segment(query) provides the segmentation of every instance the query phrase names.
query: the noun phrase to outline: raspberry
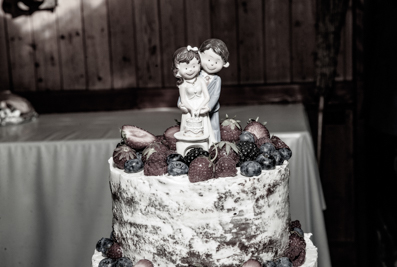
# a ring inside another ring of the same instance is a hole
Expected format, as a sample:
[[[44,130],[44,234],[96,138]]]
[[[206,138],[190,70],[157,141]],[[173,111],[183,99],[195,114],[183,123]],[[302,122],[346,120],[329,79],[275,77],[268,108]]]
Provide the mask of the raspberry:
[[[239,164],[240,166],[243,162],[250,161],[255,161],[257,156],[260,154],[260,151],[257,146],[253,143],[246,141],[242,141],[237,145],[239,149],[239,153],[240,159]]]
[[[117,243],[113,243],[113,245],[107,250],[106,255],[109,258],[113,259],[117,259],[122,257],[122,250],[119,244]]]

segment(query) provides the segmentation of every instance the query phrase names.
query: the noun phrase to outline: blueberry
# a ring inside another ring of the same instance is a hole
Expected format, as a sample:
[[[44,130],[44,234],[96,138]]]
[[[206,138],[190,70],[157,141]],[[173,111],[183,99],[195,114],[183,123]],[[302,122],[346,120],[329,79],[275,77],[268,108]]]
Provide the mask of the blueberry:
[[[115,267],[133,267],[133,263],[132,262],[129,258],[125,257],[122,257],[116,260],[116,264]]]
[[[284,162],[284,158],[280,152],[279,150],[274,150],[271,154],[275,159],[276,165],[279,166],[277,165],[282,165]]]
[[[98,266],[99,267],[116,267],[116,261],[114,259],[106,258],[102,260],[101,260]]]
[[[185,163],[184,158],[182,155],[175,153],[176,154],[171,154],[167,156],[167,164],[169,165],[171,162],[178,161]]]
[[[114,241],[108,238],[102,238],[97,242],[96,246],[96,250],[99,252],[103,252],[101,253],[106,254],[107,250],[112,246]]]
[[[255,139],[252,133],[251,133],[247,131],[244,131],[240,134],[239,139],[241,141],[247,141],[253,143],[255,143]]]
[[[260,175],[262,171],[261,165],[258,162],[254,161],[247,161],[243,163],[242,162],[240,169],[241,174],[244,176],[251,177]]]
[[[288,161],[291,157],[292,155],[292,151],[288,148],[280,148],[279,151],[283,157],[284,159]]]
[[[291,261],[290,261],[288,257],[282,257],[277,260],[276,261],[276,265],[277,263],[276,267],[293,267],[293,265]]]
[[[142,151],[138,151],[140,152],[136,152],[137,158],[142,160]]]
[[[256,162],[258,162],[263,170],[270,170],[275,169],[276,163],[275,159],[272,155],[266,154],[261,154],[256,158]]]
[[[276,149],[272,143],[265,143],[260,146],[260,152],[264,154],[266,153],[271,154],[272,154],[273,151],[276,151]]]
[[[277,267],[276,263],[273,261],[266,261],[268,262],[264,263],[263,267]]]
[[[139,159],[133,159],[126,161],[124,165],[124,171],[127,173],[136,173],[142,170],[143,168],[143,162]]]
[[[300,235],[302,238],[304,235],[304,233],[302,229],[298,228],[294,228],[293,231],[294,231]]]
[[[189,167],[184,162],[178,161],[173,161],[175,162],[171,162],[168,166],[168,173],[173,176],[177,176],[187,174],[189,169]]]

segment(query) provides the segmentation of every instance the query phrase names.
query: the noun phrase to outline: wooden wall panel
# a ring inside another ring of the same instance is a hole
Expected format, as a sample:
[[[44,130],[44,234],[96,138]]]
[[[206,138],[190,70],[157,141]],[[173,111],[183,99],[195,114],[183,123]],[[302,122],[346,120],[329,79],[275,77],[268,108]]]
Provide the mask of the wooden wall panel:
[[[212,0],[211,3],[211,11],[212,34],[211,38],[215,38],[220,39],[225,42],[230,54],[228,60],[230,64],[228,68],[221,71],[220,74],[222,81],[222,85],[239,84],[238,67],[239,63],[238,59],[237,22],[237,15],[236,4],[234,1],[226,0]]]
[[[34,48],[31,27],[31,18],[26,16],[17,17],[11,20],[11,17],[7,16],[7,27],[11,68],[13,86],[15,91],[36,91],[36,82],[34,64]]]
[[[108,1],[109,24],[111,53],[110,54],[112,74],[113,76],[113,84],[112,88],[118,89],[123,88],[132,88],[137,86],[136,71],[136,51],[135,47],[136,37],[134,27],[134,16],[133,1],[127,0],[121,0],[113,1]]]
[[[290,58],[291,56],[290,51],[291,47],[290,34],[290,0],[269,0],[265,2],[265,60],[266,82],[271,83],[275,83],[290,82],[291,78],[291,67]]]
[[[343,81],[345,78],[345,63],[344,59],[346,50],[346,44],[345,35],[346,29],[344,28],[342,28],[341,36],[340,41],[340,49],[337,58],[337,63],[336,70],[335,81]]]
[[[8,61],[7,39],[6,33],[5,18],[2,9],[0,9],[0,92],[5,90],[9,90],[11,85],[10,84],[9,68]]]
[[[238,12],[239,28],[238,32],[239,38],[239,63],[240,83],[243,84],[264,83],[264,56],[263,25],[263,10],[262,1],[258,0],[253,0],[249,1],[245,0],[238,0]]]
[[[210,8],[210,4],[209,0],[185,0],[186,6],[186,15],[187,37],[187,44],[184,46],[190,45],[199,47],[204,40],[211,38],[211,23]]]
[[[61,61],[61,71],[63,87],[64,90],[87,89],[85,58],[85,50],[83,42],[83,32],[81,6],[81,0],[63,0],[59,2],[56,12],[58,20],[59,45]]]
[[[162,60],[163,86],[170,87],[176,87],[176,80],[171,70],[172,59],[174,53],[178,48],[188,46],[185,36],[186,29],[185,25],[184,2],[183,0],[174,0],[172,1],[160,1],[160,17],[161,29],[162,48],[161,46]]]
[[[305,82],[314,80],[314,63],[315,41],[315,17],[316,7],[315,0],[308,0],[304,1],[292,0],[291,28],[292,32],[292,78],[293,82]]]
[[[135,17],[136,31],[137,59],[138,81],[138,87],[160,87],[162,83],[161,76],[161,49],[159,34],[159,17],[157,1],[155,0],[135,0]]]
[[[33,35],[35,47],[35,62],[37,86],[37,90],[52,90],[56,91],[61,89],[61,83],[59,59],[58,41],[58,37],[56,20],[56,16],[54,13],[46,11],[47,12],[38,12],[33,14],[32,17]]]
[[[352,0],[350,0],[349,6],[346,17],[345,32],[345,53],[344,57],[345,67],[345,80],[352,81],[353,79],[353,15],[352,4]]]
[[[109,59],[110,54],[108,34],[108,16],[106,0],[82,0],[83,6],[84,35],[86,55],[88,89],[107,89],[111,88],[110,58]]]

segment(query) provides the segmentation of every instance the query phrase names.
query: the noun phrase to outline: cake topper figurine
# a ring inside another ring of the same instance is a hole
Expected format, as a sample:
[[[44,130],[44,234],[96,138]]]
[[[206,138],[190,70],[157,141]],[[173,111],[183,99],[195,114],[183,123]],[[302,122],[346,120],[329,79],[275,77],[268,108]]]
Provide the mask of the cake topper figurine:
[[[198,48],[189,46],[180,48],[174,52],[172,67],[173,73],[176,78],[180,96],[177,106],[183,111],[180,128],[180,132],[175,133],[174,137],[178,140],[177,145],[177,153],[184,155],[189,148],[194,147],[201,147],[207,151],[209,146],[216,141],[209,116],[209,107],[210,97],[205,80],[199,75],[200,71],[200,64],[201,60],[198,52]]]
[[[210,96],[210,100],[208,104],[210,121],[211,121],[212,128],[216,142],[220,142],[221,141],[219,125],[219,109],[220,107],[219,100],[221,89],[221,78],[216,74],[224,68],[228,68],[229,64],[228,60],[229,52],[225,43],[218,39],[208,39],[202,43],[199,49],[199,53],[201,61],[200,64],[202,69],[199,75],[201,77],[205,80],[208,91]],[[186,112],[180,101],[178,101],[178,107]]]

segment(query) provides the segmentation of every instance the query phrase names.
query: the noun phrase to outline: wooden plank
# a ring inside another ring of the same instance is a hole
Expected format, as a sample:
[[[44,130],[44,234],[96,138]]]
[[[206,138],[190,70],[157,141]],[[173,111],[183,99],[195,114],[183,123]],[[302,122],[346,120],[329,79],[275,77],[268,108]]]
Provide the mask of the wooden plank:
[[[249,1],[243,0],[238,0],[239,42],[240,46],[239,53],[239,59],[240,81],[241,84],[251,84],[262,83],[265,81],[264,72],[264,56],[263,27],[263,10],[262,1],[258,0],[253,0]]]
[[[352,81],[353,79],[353,15],[352,4],[352,0],[350,0],[349,4],[349,8],[348,8],[346,17],[345,38],[345,44],[346,48],[345,53],[345,80]]]
[[[346,49],[346,42],[345,38],[346,34],[346,29],[347,28],[343,27],[340,34],[340,48],[339,52],[337,56],[337,63],[336,70],[335,81],[341,81],[345,80],[345,69]]]
[[[13,19],[7,14],[7,27],[9,47],[13,85],[13,89],[18,92],[21,91],[36,91],[36,82],[34,64],[34,47],[31,28],[31,21],[30,17],[22,16]]]
[[[172,72],[171,67],[172,58],[174,53],[178,48],[183,47],[188,45],[186,42],[184,16],[184,7],[183,0],[174,0],[170,1],[160,1],[160,21],[161,25],[162,55],[162,68],[164,85],[172,87],[172,86],[176,86],[176,80]]]
[[[36,12],[32,14],[32,18],[33,36],[36,49],[35,56],[35,63],[37,78],[37,90],[61,90],[61,83],[59,59],[58,41],[58,37],[56,23],[56,14],[48,11],[44,11],[42,12]]]
[[[0,92],[6,90],[10,90],[11,85],[10,82],[9,68],[7,52],[7,43],[8,39],[6,34],[5,21],[4,13],[2,9],[0,7]]]
[[[115,89],[137,87],[136,74],[136,64],[135,43],[136,39],[134,27],[133,1],[127,0],[121,0],[113,1],[108,1],[109,22],[109,26],[111,45],[111,62],[113,86],[111,86]]]
[[[111,88],[110,57],[108,23],[108,14],[106,0],[82,0],[82,12],[84,24],[84,34],[86,57],[87,73],[88,89],[96,90],[99,89],[107,89]]]
[[[209,0],[185,0],[186,6],[186,15],[187,37],[187,44],[184,46],[190,45],[199,47],[203,41],[207,40],[207,39],[211,38],[210,4]]]
[[[314,63],[315,41],[315,11],[316,9],[315,0],[306,0],[302,1],[292,1],[292,16],[291,20],[292,26],[292,78],[293,82],[314,81]]]
[[[155,0],[134,0],[135,8],[136,41],[137,47],[137,59],[138,87],[160,87],[162,83],[161,76],[161,48],[159,34],[159,19],[157,1]]]
[[[221,39],[227,46],[230,54],[228,60],[230,64],[228,68],[221,71],[220,75],[222,79],[222,85],[238,84],[238,64],[239,66],[238,59],[237,20],[237,15],[236,6],[234,1],[226,0],[212,0],[211,3],[211,20],[212,26],[213,38]]]
[[[290,82],[291,78],[290,45],[291,45],[290,40],[290,0],[270,0],[265,2],[265,66],[266,76],[266,82],[269,83]]]
[[[79,90],[87,88],[85,62],[85,56],[83,42],[82,13],[81,15],[81,0],[68,0],[66,1],[59,1],[56,11],[58,22],[59,46],[60,50],[61,66],[62,88],[66,90]]]

